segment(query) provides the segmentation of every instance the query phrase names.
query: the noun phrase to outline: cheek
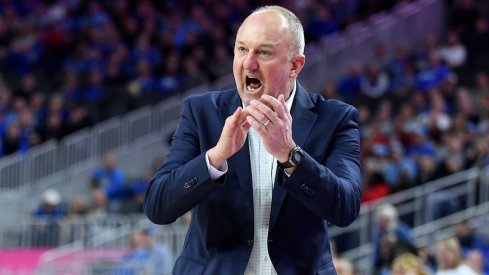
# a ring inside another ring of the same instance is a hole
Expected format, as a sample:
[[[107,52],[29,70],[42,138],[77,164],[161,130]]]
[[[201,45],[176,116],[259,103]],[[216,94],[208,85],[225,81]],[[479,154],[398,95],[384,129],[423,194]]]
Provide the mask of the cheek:
[[[236,71],[240,70],[240,69],[242,66],[242,60],[240,58],[234,57],[233,60],[233,70]]]
[[[269,71],[268,72],[266,76],[267,81],[266,85],[268,89],[270,95],[275,94],[273,95],[277,96],[283,92],[282,90],[286,88],[289,80],[288,75],[285,71],[284,71],[280,69],[279,70]]]
[[[234,63],[233,64],[233,73],[235,80],[237,84],[241,83],[241,71],[239,66]]]

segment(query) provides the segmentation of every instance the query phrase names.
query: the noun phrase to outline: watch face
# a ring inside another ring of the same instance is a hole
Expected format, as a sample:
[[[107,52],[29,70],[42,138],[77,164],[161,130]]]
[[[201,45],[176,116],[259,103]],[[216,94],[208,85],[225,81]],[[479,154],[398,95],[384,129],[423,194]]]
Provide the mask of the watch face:
[[[292,158],[295,164],[296,165],[297,165],[301,162],[302,158],[302,155],[300,151],[298,150],[297,150],[293,152],[293,154]]]

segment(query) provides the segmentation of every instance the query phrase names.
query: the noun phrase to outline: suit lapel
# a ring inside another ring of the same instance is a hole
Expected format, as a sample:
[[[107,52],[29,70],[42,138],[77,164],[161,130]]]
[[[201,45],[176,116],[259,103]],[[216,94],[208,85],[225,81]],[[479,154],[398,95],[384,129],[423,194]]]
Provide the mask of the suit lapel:
[[[252,213],[253,213],[253,200],[252,179],[250,157],[249,151],[248,138],[247,138],[242,148],[231,157],[228,161],[228,165],[233,168],[234,171],[239,171],[239,174],[236,175]],[[243,106],[237,90],[232,95],[228,97],[224,100],[223,105],[220,109],[222,117],[222,127],[218,130],[221,131],[224,126],[225,119],[234,113],[234,112],[239,106]]]
[[[315,106],[302,86],[297,81],[297,88],[295,97],[291,112],[293,119],[293,123],[292,127],[294,140],[298,146],[303,147],[306,140],[317,118],[317,114],[309,110]],[[253,199],[252,180],[251,167],[248,138],[242,148],[230,159],[228,163],[232,167],[234,171],[240,171],[237,177],[247,201],[252,214],[253,212]],[[272,229],[277,219],[280,208],[285,198],[286,192],[282,187],[278,186],[277,181],[277,177],[282,176],[279,172],[274,183],[270,221],[270,229]],[[233,114],[236,108],[243,105],[236,90],[231,96],[225,98],[221,108],[220,108],[222,123],[222,127],[218,130],[221,131],[226,118]]]
[[[293,132],[293,138],[297,145],[303,148],[307,137],[309,134],[317,118],[317,114],[309,110],[315,105],[311,100],[302,86],[297,81],[297,87],[293,105],[292,104],[291,113],[293,120],[292,130]],[[277,185],[277,178],[283,176],[281,173],[277,173],[276,176],[273,192],[270,221],[270,229],[272,229],[277,219],[280,208],[285,198],[286,192],[284,188]]]

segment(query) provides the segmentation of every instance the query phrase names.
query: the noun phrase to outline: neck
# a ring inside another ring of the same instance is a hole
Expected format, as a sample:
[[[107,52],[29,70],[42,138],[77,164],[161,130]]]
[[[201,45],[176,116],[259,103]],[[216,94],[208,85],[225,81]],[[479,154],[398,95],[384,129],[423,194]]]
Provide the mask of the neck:
[[[285,101],[289,100],[289,99],[293,92],[294,88],[296,84],[295,85],[295,80],[294,80],[289,87],[288,91],[289,91],[288,93],[284,94],[284,97]]]

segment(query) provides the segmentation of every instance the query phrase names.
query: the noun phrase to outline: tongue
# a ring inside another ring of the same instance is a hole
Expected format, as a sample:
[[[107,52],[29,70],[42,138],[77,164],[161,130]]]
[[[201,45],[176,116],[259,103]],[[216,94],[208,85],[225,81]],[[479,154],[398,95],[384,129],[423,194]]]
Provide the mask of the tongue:
[[[255,89],[257,89],[261,87],[261,84],[259,80],[255,78],[250,78],[249,80],[249,84],[250,88]]]

